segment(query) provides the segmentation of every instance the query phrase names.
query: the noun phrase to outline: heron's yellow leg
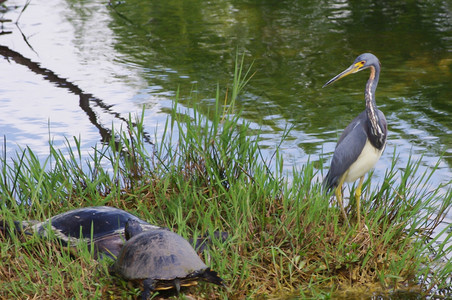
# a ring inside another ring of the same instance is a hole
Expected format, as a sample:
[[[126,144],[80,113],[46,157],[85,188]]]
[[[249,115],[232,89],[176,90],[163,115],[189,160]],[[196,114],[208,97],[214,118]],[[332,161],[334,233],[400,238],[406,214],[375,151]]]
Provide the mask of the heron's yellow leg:
[[[360,179],[357,189],[355,191],[355,197],[357,208],[357,215],[359,228],[361,228],[360,217],[360,201],[362,190],[362,186],[364,178],[364,176],[363,175]]]
[[[343,215],[345,220],[350,227],[350,224],[343,205],[342,196],[342,187],[346,177],[346,174],[344,174],[341,178],[339,183],[335,191],[336,198],[340,207],[340,209]]]

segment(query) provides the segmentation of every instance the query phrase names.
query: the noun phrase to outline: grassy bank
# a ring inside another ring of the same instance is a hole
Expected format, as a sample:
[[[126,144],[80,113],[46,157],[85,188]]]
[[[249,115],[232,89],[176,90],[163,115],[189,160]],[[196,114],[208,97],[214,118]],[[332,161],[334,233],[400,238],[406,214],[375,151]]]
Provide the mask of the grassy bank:
[[[142,121],[119,133],[116,142],[96,148],[87,161],[82,156],[79,140],[68,140],[67,152],[57,149],[50,144],[50,154],[45,162],[36,158],[31,148],[18,153],[13,162],[3,156],[1,164],[2,174],[0,186],[1,220],[41,220],[73,208],[98,205],[111,205],[131,212],[153,224],[168,227],[187,238],[218,230],[229,232],[229,239],[224,243],[216,242],[203,256],[204,261],[225,278],[227,289],[205,284],[184,290],[182,294],[201,299],[273,298],[295,296],[310,298],[327,297],[354,291],[361,295],[409,290],[424,294],[450,293],[452,263],[444,259],[452,255],[451,246],[439,241],[451,239],[452,231],[446,229],[439,235],[431,236],[452,203],[452,190],[427,185],[435,170],[415,178],[420,161],[412,161],[400,167],[395,152],[393,163],[380,187],[370,187],[370,180],[365,183],[369,190],[363,202],[366,228],[358,230],[353,209],[349,209],[352,229],[344,223],[331,195],[324,195],[316,178],[321,167],[310,163],[297,167],[289,184],[282,171],[284,162],[276,152],[271,167],[261,159],[257,139],[249,139],[250,126],[241,121],[235,102],[248,77],[236,66],[234,81],[226,96],[218,91],[216,100],[208,111],[200,111],[195,104],[189,113],[180,108],[176,98],[173,111],[166,124],[164,134],[151,149],[143,141]],[[76,256],[51,239],[33,238],[1,237],[0,298],[80,298],[122,298],[139,294],[139,289],[108,274],[109,261],[94,261],[87,246],[80,245]]]

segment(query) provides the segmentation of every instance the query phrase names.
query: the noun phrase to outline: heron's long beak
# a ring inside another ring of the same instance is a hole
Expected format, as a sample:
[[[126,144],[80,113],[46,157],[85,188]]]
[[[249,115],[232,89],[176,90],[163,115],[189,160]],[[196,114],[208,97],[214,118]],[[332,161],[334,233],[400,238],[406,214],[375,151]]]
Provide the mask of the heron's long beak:
[[[344,77],[357,72],[361,70],[362,64],[358,63],[355,63],[345,70],[331,79],[323,85],[323,88],[340,79]]]

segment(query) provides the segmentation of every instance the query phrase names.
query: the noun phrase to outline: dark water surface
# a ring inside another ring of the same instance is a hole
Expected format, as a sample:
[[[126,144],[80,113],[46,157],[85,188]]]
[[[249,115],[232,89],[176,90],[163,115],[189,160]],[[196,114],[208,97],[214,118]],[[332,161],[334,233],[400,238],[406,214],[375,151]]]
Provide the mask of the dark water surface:
[[[385,114],[389,124],[389,138],[387,148],[375,170],[375,185],[381,180],[395,150],[400,157],[397,167],[404,168],[411,152],[414,159],[424,156],[421,171],[434,167],[440,155],[444,154],[432,182],[433,186],[450,184],[452,174],[452,1],[223,1],[176,0],[160,1],[129,0],[120,2],[59,0],[32,1],[20,16],[25,1],[6,1],[7,8],[0,14],[0,18],[14,21],[1,24],[4,34],[0,36],[0,45],[4,46],[0,63],[0,129],[6,140],[6,150],[2,144],[1,150],[10,156],[27,146],[44,157],[48,152],[48,140],[53,140],[55,145],[63,145],[65,138],[81,137],[82,149],[88,153],[114,123],[118,129],[130,113],[139,114],[145,105],[145,123],[148,133],[161,132],[176,92],[180,87],[182,97],[196,91],[200,103],[206,107],[213,104],[217,83],[223,90],[231,83],[236,50],[245,54],[245,64],[256,72],[239,101],[245,120],[262,129],[262,145],[270,156],[279,144],[285,128],[294,127],[281,147],[287,171],[310,160],[330,159],[338,136],[348,123],[364,109],[363,91],[368,75],[367,70],[349,77],[322,90],[322,84],[350,65],[359,53],[371,52],[378,56],[383,66],[377,93],[377,105]],[[11,59],[10,50],[38,64],[33,68],[23,61]]]

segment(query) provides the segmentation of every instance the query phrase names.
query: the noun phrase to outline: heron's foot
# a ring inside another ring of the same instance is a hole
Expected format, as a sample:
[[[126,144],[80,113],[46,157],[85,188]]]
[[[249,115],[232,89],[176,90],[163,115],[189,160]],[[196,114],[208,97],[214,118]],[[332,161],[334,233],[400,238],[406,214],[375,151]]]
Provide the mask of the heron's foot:
[[[345,221],[349,228],[351,227],[350,223],[344,208],[343,206],[340,206],[340,208],[342,212],[343,217]]]
[[[369,230],[365,222],[365,219],[364,218],[361,220],[358,219],[357,222],[358,231],[364,231],[368,232]]]

